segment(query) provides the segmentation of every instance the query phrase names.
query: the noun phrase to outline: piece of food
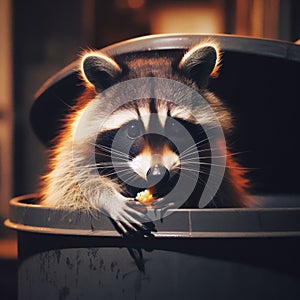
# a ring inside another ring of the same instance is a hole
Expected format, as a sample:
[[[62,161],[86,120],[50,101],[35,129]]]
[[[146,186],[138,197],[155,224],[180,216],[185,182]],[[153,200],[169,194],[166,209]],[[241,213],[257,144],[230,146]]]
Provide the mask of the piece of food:
[[[148,206],[150,206],[155,199],[151,193],[148,189],[147,189],[143,191],[138,193],[137,194],[135,198],[138,201]]]

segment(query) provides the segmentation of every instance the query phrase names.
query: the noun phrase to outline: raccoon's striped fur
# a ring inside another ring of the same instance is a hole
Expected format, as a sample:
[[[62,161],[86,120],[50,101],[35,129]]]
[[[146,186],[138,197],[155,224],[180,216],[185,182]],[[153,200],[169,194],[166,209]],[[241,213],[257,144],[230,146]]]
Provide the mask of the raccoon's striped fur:
[[[129,200],[134,198],[138,190],[126,185],[117,175],[111,163],[111,155],[114,154],[121,159],[124,173],[145,182],[152,176],[163,171],[167,175],[167,180],[176,180],[183,163],[176,148],[168,138],[168,132],[176,137],[177,132],[174,123],[169,123],[168,118],[175,119],[192,133],[197,143],[206,137],[201,135],[201,123],[212,122],[209,113],[190,106],[189,102],[184,100],[185,95],[181,95],[182,99],[180,105],[160,99],[141,99],[129,102],[120,107],[109,116],[103,126],[99,130],[99,120],[104,117],[108,106],[103,91],[117,83],[136,78],[156,77],[171,79],[187,85],[201,94],[209,103],[221,125],[226,139],[230,134],[232,125],[230,113],[216,96],[206,89],[209,77],[216,74],[219,64],[219,54],[218,47],[212,43],[195,45],[185,53],[171,54],[167,51],[143,53],[112,58],[98,52],[89,52],[82,56],[81,74],[86,86],[85,91],[68,117],[51,152],[49,167],[50,171],[43,177],[41,193],[42,203],[49,206],[88,210],[96,209],[106,212],[117,224],[123,232],[143,226],[140,220],[143,216],[143,212],[135,207],[137,203]],[[224,179],[215,197],[209,206],[228,207],[248,207],[246,190],[247,183],[243,169],[234,161],[229,149],[223,149],[222,153],[226,156],[226,167]],[[134,146],[130,150],[129,157],[121,157],[122,143],[126,144],[128,139],[134,140]],[[144,135],[152,124],[156,124],[165,132],[165,137],[153,134]],[[80,123],[87,108],[94,105],[95,109],[89,114],[83,131],[75,134],[75,130],[80,131]],[[194,192],[198,201],[207,177],[199,173],[199,183]],[[207,144],[203,143],[202,148],[198,148],[200,156],[209,164]],[[112,141],[120,130],[120,148],[112,149]],[[198,207],[192,195],[183,207]],[[82,166],[82,170],[74,170],[73,159]],[[195,115],[200,124],[195,124]],[[94,166],[90,157],[95,157]],[[78,178],[82,182],[78,185]]]

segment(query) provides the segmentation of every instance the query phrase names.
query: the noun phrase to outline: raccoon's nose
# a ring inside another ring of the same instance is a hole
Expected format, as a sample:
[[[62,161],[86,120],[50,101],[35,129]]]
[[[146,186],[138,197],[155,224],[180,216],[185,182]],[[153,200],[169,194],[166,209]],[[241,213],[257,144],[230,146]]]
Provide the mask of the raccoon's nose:
[[[168,170],[163,166],[158,164],[156,164],[148,170],[147,175],[147,180],[150,188],[152,186],[156,186],[159,184],[163,184],[167,182],[170,178],[170,174]]]

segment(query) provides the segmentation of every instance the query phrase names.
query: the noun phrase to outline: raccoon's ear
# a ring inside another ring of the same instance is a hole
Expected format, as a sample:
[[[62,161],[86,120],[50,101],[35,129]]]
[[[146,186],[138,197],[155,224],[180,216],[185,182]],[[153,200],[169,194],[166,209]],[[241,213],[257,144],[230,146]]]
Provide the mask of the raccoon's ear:
[[[183,73],[186,76],[191,79],[198,84],[200,88],[204,88],[207,86],[208,80],[210,76],[216,76],[219,62],[219,52],[217,48],[212,44],[201,44],[192,48],[184,55],[179,64],[179,68]]]
[[[101,53],[90,53],[83,56],[81,63],[81,71],[84,78],[93,85],[94,85],[97,91],[99,92],[111,86],[114,82],[121,74],[122,70],[118,64],[111,58]]]

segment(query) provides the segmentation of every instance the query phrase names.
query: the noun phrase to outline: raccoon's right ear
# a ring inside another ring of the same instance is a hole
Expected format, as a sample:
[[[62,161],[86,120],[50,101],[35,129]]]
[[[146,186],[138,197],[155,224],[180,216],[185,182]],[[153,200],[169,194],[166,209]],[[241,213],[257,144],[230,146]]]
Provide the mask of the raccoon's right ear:
[[[97,91],[100,92],[105,89],[111,86],[120,75],[122,70],[118,64],[111,58],[101,53],[92,52],[87,54],[83,56],[81,63],[81,70],[82,74],[86,81],[87,81],[94,85]]]
[[[220,55],[218,48],[218,46],[213,43],[206,43],[204,44],[200,44],[193,47],[184,55],[179,64],[179,69],[184,75],[192,80],[197,83],[200,88],[205,88],[207,85],[209,77],[216,77],[219,65]]]

